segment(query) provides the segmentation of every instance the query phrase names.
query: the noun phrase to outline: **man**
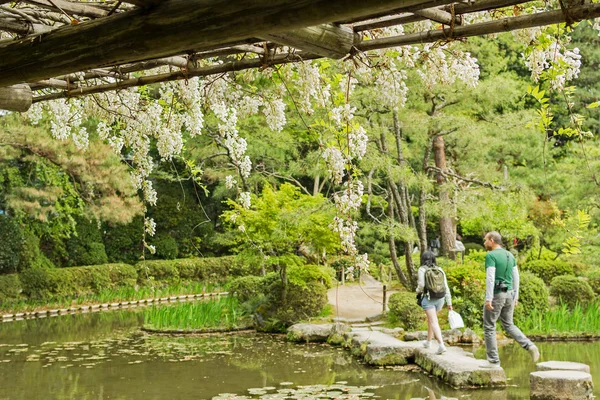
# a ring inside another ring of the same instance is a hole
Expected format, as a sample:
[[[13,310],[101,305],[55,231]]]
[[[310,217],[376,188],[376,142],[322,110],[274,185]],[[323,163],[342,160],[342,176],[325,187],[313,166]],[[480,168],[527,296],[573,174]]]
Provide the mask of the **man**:
[[[502,248],[502,237],[498,232],[492,231],[485,235],[484,245],[488,252],[485,257],[486,277],[486,294],[483,319],[485,341],[487,357],[487,363],[483,367],[491,368],[500,366],[496,337],[496,323],[499,318],[506,333],[515,340],[525,349],[529,352],[534,362],[538,361],[540,355],[538,349],[532,341],[526,337],[518,327],[514,325],[513,320],[514,307],[518,305],[519,275],[514,255]]]

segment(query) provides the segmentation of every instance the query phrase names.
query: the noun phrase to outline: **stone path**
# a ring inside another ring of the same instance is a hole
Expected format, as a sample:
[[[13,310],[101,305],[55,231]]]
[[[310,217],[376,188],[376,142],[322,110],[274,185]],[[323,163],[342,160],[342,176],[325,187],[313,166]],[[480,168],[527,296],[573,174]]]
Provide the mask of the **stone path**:
[[[383,310],[383,284],[368,275],[361,277],[361,283],[355,282],[351,282],[334,287],[328,291],[328,303],[334,306],[334,317],[348,319],[363,319],[376,315],[381,314]],[[388,300],[391,293],[388,291]]]
[[[333,344],[340,344],[348,347],[355,356],[363,358],[368,364],[379,366],[388,366],[412,364],[416,364],[432,375],[455,387],[491,387],[506,386],[506,378],[503,368],[481,368],[483,360],[476,360],[473,355],[459,347],[447,346],[447,352],[441,355],[435,354],[437,347],[425,349],[419,341],[404,342],[376,328],[360,327],[349,327],[345,325],[321,324],[323,325],[298,324],[291,327],[288,331],[288,338],[299,342],[314,341],[327,341]]]

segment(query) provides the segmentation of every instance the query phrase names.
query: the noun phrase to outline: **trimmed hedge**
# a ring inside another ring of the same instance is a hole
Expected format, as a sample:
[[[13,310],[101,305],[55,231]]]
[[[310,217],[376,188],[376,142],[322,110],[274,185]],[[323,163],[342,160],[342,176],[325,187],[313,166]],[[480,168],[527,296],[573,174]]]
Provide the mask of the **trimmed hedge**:
[[[559,260],[545,260],[542,259],[530,261],[519,267],[523,271],[528,271],[539,276],[548,286],[555,277],[563,275],[574,275],[575,271],[572,265]]]
[[[595,294],[588,282],[584,279],[569,275],[562,275],[554,278],[551,283],[550,290],[551,295],[556,297],[561,302],[566,304],[571,308],[575,306],[578,303],[584,307],[595,299]]]
[[[220,282],[224,282],[229,277],[245,276],[251,274],[241,261],[233,256],[225,256],[227,257],[197,258],[193,258],[169,260],[150,260],[138,262],[135,266],[138,276],[138,283],[143,284],[147,284],[150,280],[166,282],[170,284],[176,283],[182,280],[190,280]]]
[[[485,298],[485,284],[486,274],[482,263],[474,261],[465,260],[465,264],[450,263],[445,269],[448,285],[452,295],[453,308],[462,316],[466,326],[472,328],[482,326],[483,310],[483,306]]]
[[[31,298],[41,299],[51,297],[72,297],[91,292],[98,292],[104,289],[120,286],[134,287],[137,279],[137,272],[133,266],[126,264],[107,264],[103,265],[52,269],[34,268],[22,272],[20,278],[23,288],[23,293]]]
[[[0,275],[0,301],[13,300],[19,298],[22,290],[22,286],[18,274],[10,274],[6,275]]]

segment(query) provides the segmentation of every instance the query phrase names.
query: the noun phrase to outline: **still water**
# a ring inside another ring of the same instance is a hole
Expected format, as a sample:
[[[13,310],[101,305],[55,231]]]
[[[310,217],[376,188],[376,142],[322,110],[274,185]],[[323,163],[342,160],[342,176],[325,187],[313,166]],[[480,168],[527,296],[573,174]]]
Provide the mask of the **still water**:
[[[428,387],[439,398],[443,396],[476,400],[528,399],[529,374],[534,368],[527,353],[514,344],[501,347],[501,359],[511,386],[498,390],[455,390],[424,374],[415,367],[398,370],[373,368],[362,364],[343,349],[322,345],[299,345],[285,342],[281,336],[248,334],[195,338],[178,338],[144,335],[138,330],[143,320],[143,311],[121,311],[65,316],[0,324],[0,400],[74,399],[81,400],[126,399],[236,399],[241,398],[264,399],[287,398],[274,393],[287,393],[294,398],[345,398],[340,393],[356,393],[360,398],[407,399],[417,397],[428,398]],[[600,342],[571,342],[567,343],[538,343],[543,359],[583,362],[590,365],[595,383],[600,386]],[[474,348],[476,358],[484,358],[484,348]],[[317,385],[332,386],[327,389]]]

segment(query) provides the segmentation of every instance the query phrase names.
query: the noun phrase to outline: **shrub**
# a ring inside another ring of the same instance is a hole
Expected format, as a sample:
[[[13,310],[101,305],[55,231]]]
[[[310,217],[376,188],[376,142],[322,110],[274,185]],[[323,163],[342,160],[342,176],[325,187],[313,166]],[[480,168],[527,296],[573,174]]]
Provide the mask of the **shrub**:
[[[20,280],[18,274],[8,274],[6,275],[0,275],[0,301],[11,300],[17,299],[20,295],[22,288]]]
[[[600,271],[589,271],[586,276],[589,284],[596,295],[600,295]]]
[[[559,260],[535,260],[533,261],[529,261],[520,267],[522,271],[528,271],[539,277],[548,285],[556,277],[562,275],[574,275],[574,268],[569,264]]]
[[[558,276],[553,279],[550,286],[550,291],[551,295],[556,297],[559,301],[568,305],[571,309],[578,303],[585,307],[586,305],[594,300],[595,296],[594,292],[588,282],[584,279],[568,275],[561,275],[563,276]]]
[[[156,248],[156,256],[162,259],[167,259],[169,260],[176,259],[179,253],[178,245],[175,239],[166,233],[161,233],[156,235],[152,241],[152,243]]]
[[[23,242],[23,232],[16,222],[11,218],[5,215],[0,215],[0,273],[13,273],[18,271],[20,250]]]
[[[472,243],[464,243],[465,249],[465,255],[468,255],[472,253],[472,252],[476,252],[485,251],[485,250],[484,246],[478,243],[474,243],[470,242]]]
[[[142,238],[144,229],[143,224],[143,217],[135,217],[131,223],[124,225],[106,226],[103,235],[103,241],[108,259],[110,263],[123,262],[133,264],[138,261],[143,249]]]
[[[40,240],[36,235],[26,230],[23,235],[23,243],[20,250],[19,265],[19,271],[23,271],[30,268],[53,268],[54,264],[40,251]]]
[[[419,325],[424,321],[424,313],[421,307],[417,305],[415,292],[398,292],[391,295],[388,302],[389,312],[391,317],[398,320],[406,330],[413,330],[419,327]]]
[[[483,250],[471,250],[465,257],[465,262],[469,261],[475,263],[477,263],[483,267],[485,262],[485,257],[487,253],[486,251],[482,249]]]
[[[229,286],[229,293],[234,295],[238,298],[241,303],[249,301],[252,298],[257,296],[263,292],[263,284],[264,278],[257,276],[246,276],[237,278],[232,281]]]
[[[542,312],[549,308],[549,303],[548,299],[549,293],[548,289],[542,279],[527,271],[520,273],[519,301],[518,305],[515,309],[514,313],[514,317],[517,323],[526,319],[527,316],[535,309]]]
[[[53,269],[35,268],[24,271],[20,277],[23,288],[23,293],[32,298],[42,299],[52,297],[75,297],[79,295],[94,292],[98,292],[104,289],[120,286],[133,286],[136,281],[137,273],[133,266],[125,264],[107,264],[105,265]]]
[[[449,288],[452,295],[452,301],[454,309],[462,316],[467,327],[478,327],[482,325],[483,311],[483,306],[485,298],[485,273],[483,263],[466,260],[464,264],[451,264],[447,266],[445,270]]]
[[[65,244],[66,254],[64,254],[60,263],[63,266],[75,266],[102,265],[108,263],[108,259],[100,230],[96,221],[85,219],[87,218],[77,218],[76,234],[67,239]]]

